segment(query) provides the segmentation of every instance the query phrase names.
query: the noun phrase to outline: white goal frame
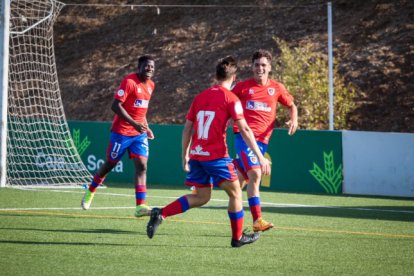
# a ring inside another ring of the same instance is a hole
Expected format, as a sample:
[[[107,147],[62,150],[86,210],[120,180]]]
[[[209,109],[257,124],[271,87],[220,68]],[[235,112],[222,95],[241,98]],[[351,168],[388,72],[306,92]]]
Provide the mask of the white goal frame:
[[[0,187],[79,187],[91,181],[91,175],[83,163],[74,144],[65,116],[58,82],[53,42],[53,24],[61,9],[65,4],[55,0],[1,0],[2,31],[0,35],[2,40],[1,47],[2,68],[1,77],[1,145],[0,160],[1,172]]]

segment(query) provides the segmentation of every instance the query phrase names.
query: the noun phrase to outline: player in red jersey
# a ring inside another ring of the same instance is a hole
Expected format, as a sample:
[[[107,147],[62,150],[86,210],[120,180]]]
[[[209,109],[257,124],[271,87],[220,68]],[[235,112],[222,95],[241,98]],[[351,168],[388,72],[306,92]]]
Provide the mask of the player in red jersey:
[[[135,191],[136,203],[135,216],[139,217],[150,214],[150,208],[145,204],[146,194],[146,181],[147,161],[149,152],[148,139],[154,139],[154,136],[148,125],[146,117],[149,102],[155,87],[154,83],[151,79],[154,73],[155,65],[153,57],[147,55],[139,57],[137,72],[127,75],[122,81],[114,97],[112,104],[112,110],[115,114],[111,129],[111,134],[105,163],[99,168],[83,198],[81,204],[83,209],[89,209],[98,186],[103,183],[106,176],[116,165],[128,149],[129,156],[133,161],[136,169],[135,176]]]
[[[245,118],[255,137],[262,154],[265,154],[267,147],[275,125],[277,104],[280,103],[289,109],[290,119],[288,123],[289,127],[288,134],[292,135],[296,132],[298,125],[297,107],[295,106],[293,97],[289,94],[283,84],[269,78],[271,67],[272,56],[270,52],[261,49],[255,52],[252,57],[252,64],[253,78],[237,83],[232,90],[240,99],[244,112]],[[233,129],[235,136],[236,159],[233,159],[239,173],[239,179],[242,188],[247,184],[247,191],[249,206],[253,219],[253,229],[255,232],[260,231],[265,231],[273,227],[272,223],[266,221],[262,218],[261,209],[259,188],[261,179],[261,175],[260,165],[255,154],[245,142],[241,139],[239,127],[234,123]]]
[[[242,203],[242,195],[236,171],[228,152],[226,141],[226,128],[230,117],[240,129],[240,134],[249,146],[258,157],[260,169],[267,175],[270,171],[270,163],[261,153],[256,143],[252,132],[245,121],[239,99],[229,90],[236,77],[237,65],[233,57],[226,57],[219,62],[216,68],[216,77],[218,84],[202,92],[195,97],[187,115],[182,137],[182,150],[183,168],[187,173],[185,184],[196,187],[197,193],[184,195],[161,209],[157,208],[152,209],[150,221],[147,226],[147,236],[152,238],[159,225],[165,218],[182,213],[191,208],[202,206],[210,200],[213,186],[218,186],[225,190],[229,197],[228,213],[232,231],[231,247],[239,247],[254,242],[259,238],[259,233],[247,234],[243,232],[244,213]]]

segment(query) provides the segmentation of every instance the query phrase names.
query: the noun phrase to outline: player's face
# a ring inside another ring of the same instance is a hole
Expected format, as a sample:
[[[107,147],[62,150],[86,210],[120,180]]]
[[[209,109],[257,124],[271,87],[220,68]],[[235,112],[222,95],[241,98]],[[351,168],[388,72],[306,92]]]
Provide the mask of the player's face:
[[[155,64],[153,60],[147,60],[140,64],[140,65],[138,69],[138,75],[139,75],[141,79],[146,80],[151,79],[154,73],[155,69]]]
[[[261,58],[254,60],[252,67],[253,73],[253,75],[256,81],[261,84],[265,84],[267,82],[269,73],[271,70],[271,65],[269,61],[266,57],[261,57]]]

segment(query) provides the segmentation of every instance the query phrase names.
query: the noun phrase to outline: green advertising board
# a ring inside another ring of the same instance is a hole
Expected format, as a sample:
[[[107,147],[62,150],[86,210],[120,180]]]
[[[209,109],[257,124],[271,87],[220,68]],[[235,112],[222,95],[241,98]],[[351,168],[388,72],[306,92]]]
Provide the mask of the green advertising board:
[[[158,184],[170,185],[183,184],[185,175],[181,165],[181,138],[182,126],[178,125],[150,125],[155,135],[155,140],[149,140],[149,156],[148,165],[147,182],[155,185]],[[94,174],[97,170],[105,161],[110,135],[111,122],[103,122],[69,121],[68,123],[71,130],[73,140],[84,163],[89,171]],[[133,163],[129,160],[127,152],[106,179],[107,182],[112,182],[133,183],[135,170]]]
[[[263,178],[261,189],[285,192],[336,194],[342,194],[342,149],[341,132],[333,131],[305,131],[299,130],[294,136],[289,136],[285,129],[276,129],[271,139],[266,156],[272,161],[272,174]],[[149,141],[150,151],[148,165],[147,182],[153,185],[183,185],[185,176],[181,162],[181,141],[182,125],[150,125],[156,138]],[[98,167],[104,162],[109,140],[110,122],[94,122],[70,121],[69,126],[72,132],[72,136],[83,161],[90,172],[94,174]],[[107,178],[107,181],[132,183],[135,171],[133,164],[128,158],[128,156],[124,156]],[[229,153],[234,157],[233,136],[229,128],[228,135]]]
[[[264,178],[262,182],[262,189],[264,189],[287,192],[342,194],[342,139],[341,132],[333,131],[304,131],[298,130],[293,136],[289,136],[286,130],[276,129],[269,144],[267,152],[272,161],[272,172],[270,177],[270,181]]]

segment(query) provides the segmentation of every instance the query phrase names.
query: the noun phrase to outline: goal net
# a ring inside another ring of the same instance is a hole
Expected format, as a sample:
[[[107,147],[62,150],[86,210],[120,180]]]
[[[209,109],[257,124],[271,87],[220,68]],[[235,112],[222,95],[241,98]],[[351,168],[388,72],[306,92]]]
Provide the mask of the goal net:
[[[72,138],[64,113],[58,81],[53,44],[53,24],[56,18],[64,4],[53,0],[12,0],[10,7],[9,66],[8,111],[6,186],[30,185],[38,187],[63,186],[76,186],[90,182],[91,176],[81,159]]]

